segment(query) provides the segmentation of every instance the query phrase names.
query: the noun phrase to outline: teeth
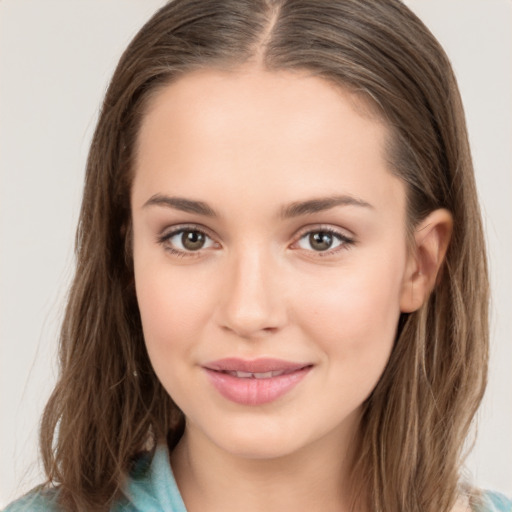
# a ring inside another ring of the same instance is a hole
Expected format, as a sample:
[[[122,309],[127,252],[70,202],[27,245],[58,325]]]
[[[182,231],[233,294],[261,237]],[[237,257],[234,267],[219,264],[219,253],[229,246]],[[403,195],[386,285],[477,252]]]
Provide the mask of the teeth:
[[[238,371],[234,371],[235,375],[236,376],[240,378],[249,378],[253,377],[253,374],[249,372]]]
[[[254,373],[253,376],[255,378],[263,379],[267,378],[270,378],[274,376],[272,371],[268,371],[270,372]]]
[[[235,376],[239,378],[247,378],[266,379],[274,377],[279,376],[286,372],[283,370],[279,370],[275,371],[263,372],[259,372],[251,373],[253,372],[235,371],[228,371],[229,374]]]

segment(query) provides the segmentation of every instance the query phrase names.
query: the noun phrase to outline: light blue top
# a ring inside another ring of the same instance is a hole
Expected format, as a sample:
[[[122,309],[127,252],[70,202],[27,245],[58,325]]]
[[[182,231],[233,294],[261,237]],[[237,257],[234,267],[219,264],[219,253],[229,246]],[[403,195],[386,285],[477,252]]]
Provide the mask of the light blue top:
[[[157,447],[153,460],[144,457],[139,460],[122,490],[122,498],[113,505],[110,512],[187,512],[175,480],[170,464],[167,447],[163,445]],[[56,491],[33,491],[7,507],[3,512],[59,512],[59,508],[55,505]],[[501,494],[492,492],[484,492],[482,506],[474,512],[512,512],[512,501]]]
[[[130,476],[122,490],[122,497],[111,507],[111,512],[187,512],[175,480],[170,464],[167,447],[159,444],[151,461],[148,457],[142,457],[136,464]],[[57,494],[55,490],[31,492],[8,506],[3,512],[61,512],[55,502]]]
[[[475,512],[512,512],[512,501],[505,496],[499,493],[486,491],[483,495],[483,506],[479,509]]]

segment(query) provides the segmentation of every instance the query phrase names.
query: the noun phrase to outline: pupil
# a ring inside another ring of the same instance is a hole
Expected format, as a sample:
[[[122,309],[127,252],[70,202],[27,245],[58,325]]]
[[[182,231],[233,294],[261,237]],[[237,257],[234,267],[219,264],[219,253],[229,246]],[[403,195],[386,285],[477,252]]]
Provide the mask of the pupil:
[[[333,241],[333,237],[330,233],[326,232],[318,232],[310,234],[309,239],[310,244],[313,249],[317,251],[325,251],[331,247]]]
[[[188,250],[198,250],[204,245],[205,239],[204,235],[202,233],[195,231],[185,231],[182,236],[182,243],[184,247]]]

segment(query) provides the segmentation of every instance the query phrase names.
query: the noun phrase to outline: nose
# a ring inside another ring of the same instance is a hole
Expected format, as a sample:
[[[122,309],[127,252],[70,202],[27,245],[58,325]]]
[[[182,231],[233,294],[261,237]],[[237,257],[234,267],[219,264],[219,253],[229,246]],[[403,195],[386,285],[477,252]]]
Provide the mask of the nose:
[[[240,252],[227,262],[227,267],[225,283],[218,309],[218,320],[222,328],[232,332],[245,339],[250,339],[265,336],[275,332],[282,328],[286,322],[287,306],[284,294],[283,285],[277,262],[273,260],[272,256],[264,251],[258,251],[253,248]]]

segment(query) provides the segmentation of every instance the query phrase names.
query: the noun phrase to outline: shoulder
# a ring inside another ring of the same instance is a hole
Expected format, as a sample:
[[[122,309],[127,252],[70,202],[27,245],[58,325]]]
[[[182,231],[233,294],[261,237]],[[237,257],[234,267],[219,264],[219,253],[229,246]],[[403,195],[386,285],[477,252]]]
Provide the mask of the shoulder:
[[[475,512],[512,512],[512,500],[500,493],[496,492],[487,491],[482,493],[480,499],[480,503],[474,508]]]
[[[512,512],[512,500],[500,493],[496,492],[473,489],[474,490],[463,492],[457,501],[451,512]]]
[[[137,457],[131,470],[121,487],[118,498],[111,506],[111,512],[146,512],[150,511],[187,512],[175,480],[170,463],[168,451],[166,445],[159,445],[153,453],[144,453]],[[58,489],[44,489],[40,487],[35,489],[8,506],[3,512],[63,512],[62,508],[57,505]]]
[[[512,500],[506,496],[498,492],[485,490],[463,483],[460,488],[460,493],[456,503],[450,512],[512,512]]]
[[[46,489],[36,488],[24,496],[13,502],[6,507],[2,512],[59,512],[59,509],[56,503],[58,492],[53,489]]]

